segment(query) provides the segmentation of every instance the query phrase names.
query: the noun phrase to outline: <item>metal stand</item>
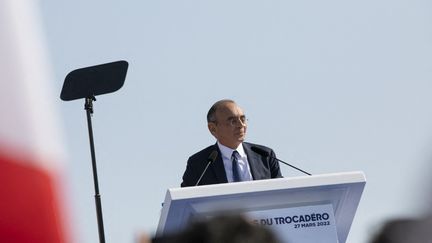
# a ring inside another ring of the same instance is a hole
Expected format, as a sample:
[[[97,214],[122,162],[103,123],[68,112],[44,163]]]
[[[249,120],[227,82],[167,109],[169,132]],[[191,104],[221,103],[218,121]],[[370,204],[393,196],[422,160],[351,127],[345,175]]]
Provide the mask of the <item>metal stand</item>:
[[[124,60],[77,69],[72,71],[66,76],[60,96],[61,100],[68,101],[85,98],[85,108],[87,115],[87,119],[89,136],[91,151],[92,164],[95,190],[95,198],[97,218],[99,238],[101,243],[105,243],[104,229],[103,222],[101,200],[98,183],[96,160],[93,136],[91,117],[93,113],[93,106],[92,102],[96,100],[95,96],[114,92],[120,89],[123,85],[125,80],[128,67],[128,62]]]
[[[94,182],[95,192],[95,199],[97,214],[98,229],[99,235],[99,239],[100,243],[105,243],[105,239],[103,222],[102,211],[101,198],[99,192],[98,180],[97,171],[95,151],[94,144],[92,127],[91,116],[93,113],[93,106],[92,102],[97,100],[94,96],[89,97],[85,98],[85,108],[87,115],[87,119],[89,136],[91,152]]]

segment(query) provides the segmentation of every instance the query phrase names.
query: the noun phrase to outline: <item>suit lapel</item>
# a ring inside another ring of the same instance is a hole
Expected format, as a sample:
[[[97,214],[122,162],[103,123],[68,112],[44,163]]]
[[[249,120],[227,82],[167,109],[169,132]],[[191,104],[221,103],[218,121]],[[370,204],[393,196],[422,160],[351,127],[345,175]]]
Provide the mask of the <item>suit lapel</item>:
[[[247,156],[247,158],[250,168],[253,179],[254,180],[258,180],[263,178],[260,177],[262,177],[259,172],[259,171],[263,170],[260,167],[260,159],[258,154],[252,151],[249,144],[245,143],[243,143],[243,148]]]
[[[226,183],[228,182],[226,174],[225,169],[222,158],[221,152],[218,147],[217,142],[214,146],[217,151],[218,151],[218,155],[215,162],[212,165],[213,170],[215,174],[216,178],[219,183]]]

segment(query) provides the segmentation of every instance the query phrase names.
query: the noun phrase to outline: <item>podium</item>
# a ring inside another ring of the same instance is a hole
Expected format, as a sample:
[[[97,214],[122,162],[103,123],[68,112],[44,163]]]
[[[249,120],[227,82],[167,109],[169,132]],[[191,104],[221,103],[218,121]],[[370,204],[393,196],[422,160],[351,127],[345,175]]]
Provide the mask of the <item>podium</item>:
[[[282,241],[291,243],[334,242],[345,243],[361,197],[366,181],[363,171],[338,173],[275,179],[219,184],[193,187],[168,189],[162,209],[157,231],[158,236],[175,232],[183,229],[192,219],[200,217],[210,217],[216,214],[230,212],[242,213],[254,223],[264,225],[274,231]]]

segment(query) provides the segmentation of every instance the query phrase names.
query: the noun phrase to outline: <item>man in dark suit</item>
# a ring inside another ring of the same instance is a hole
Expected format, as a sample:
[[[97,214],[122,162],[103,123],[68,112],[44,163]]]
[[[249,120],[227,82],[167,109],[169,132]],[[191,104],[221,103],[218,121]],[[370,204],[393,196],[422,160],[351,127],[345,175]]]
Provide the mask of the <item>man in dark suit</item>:
[[[210,132],[217,140],[216,144],[210,146],[198,152],[190,157],[187,162],[187,166],[183,176],[182,187],[191,186],[195,186],[199,180],[207,165],[208,160],[213,151],[217,151],[217,156],[215,160],[209,167],[201,179],[198,185],[203,185],[243,181],[277,178],[282,177],[278,163],[274,158],[276,157],[274,151],[267,147],[260,145],[244,142],[247,128],[247,120],[241,108],[232,100],[220,100],[211,107],[207,115],[208,128]],[[256,147],[267,152],[270,156],[265,156],[252,151],[251,147]]]

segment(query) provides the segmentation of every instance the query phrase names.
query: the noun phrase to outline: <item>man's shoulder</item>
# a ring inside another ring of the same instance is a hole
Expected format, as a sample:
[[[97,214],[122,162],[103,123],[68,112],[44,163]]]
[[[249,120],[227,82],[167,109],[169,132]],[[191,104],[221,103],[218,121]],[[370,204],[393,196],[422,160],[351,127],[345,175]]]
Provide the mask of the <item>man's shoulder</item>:
[[[195,153],[189,157],[189,160],[193,161],[195,160],[199,160],[203,158],[204,157],[205,159],[209,156],[211,152],[217,149],[217,146],[214,144],[213,144]]]
[[[272,149],[271,148],[264,145],[258,144],[247,142],[243,142],[243,147],[250,150],[252,147],[256,147],[266,151],[272,151]]]

